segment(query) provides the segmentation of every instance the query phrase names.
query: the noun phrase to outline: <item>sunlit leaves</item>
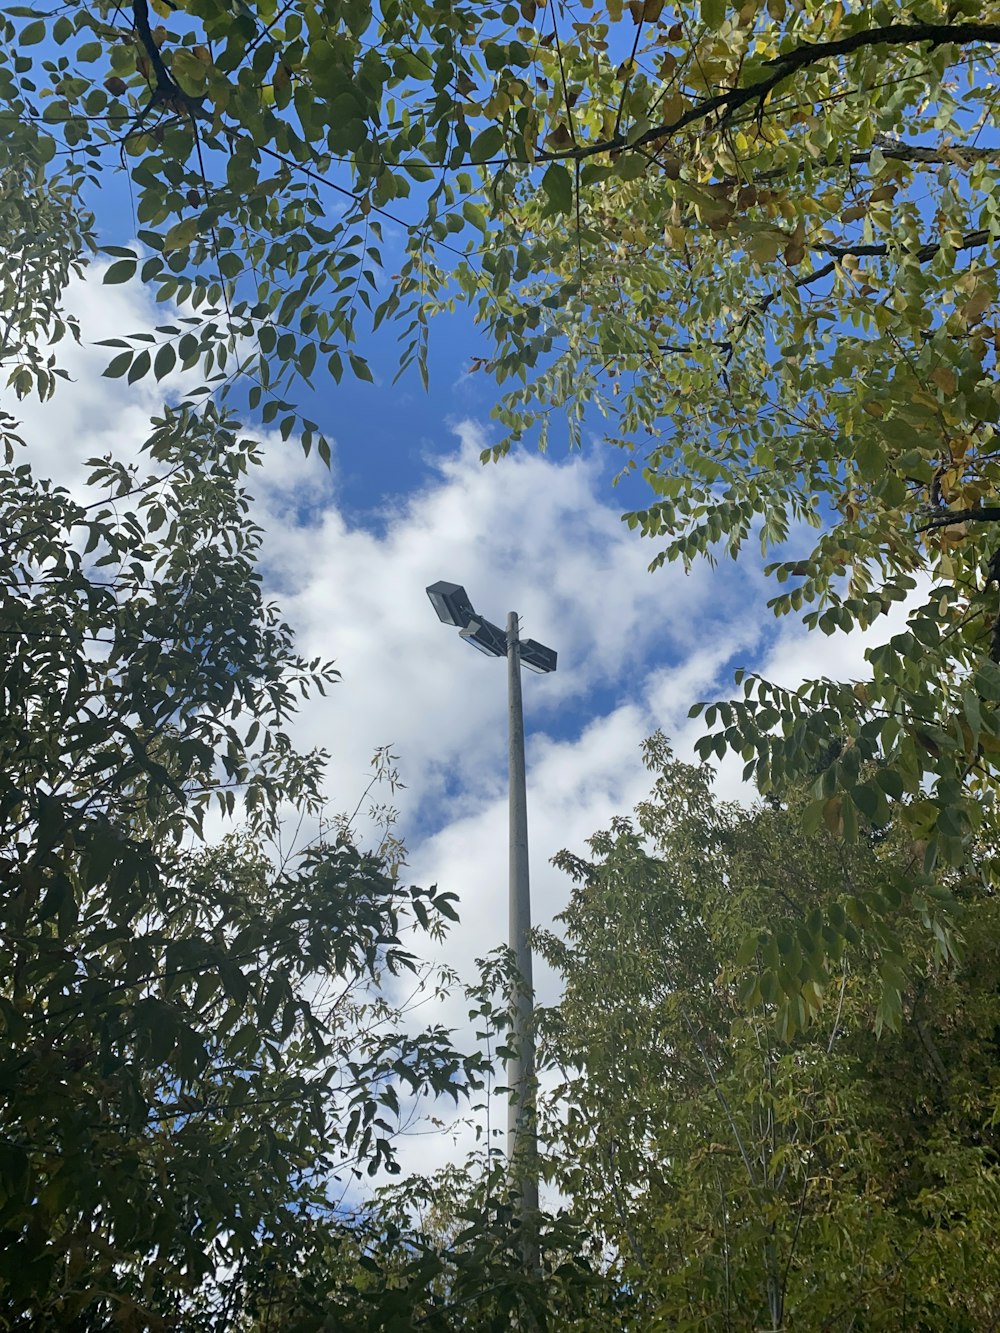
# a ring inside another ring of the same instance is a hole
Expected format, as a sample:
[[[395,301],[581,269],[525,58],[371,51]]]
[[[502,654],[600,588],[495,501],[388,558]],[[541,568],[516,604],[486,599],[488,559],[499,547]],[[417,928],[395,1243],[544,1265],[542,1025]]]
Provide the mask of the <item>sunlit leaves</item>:
[[[991,1133],[996,1001],[992,961],[999,922],[992,894],[967,885],[973,955],[963,967],[929,967],[915,914],[930,907],[924,895],[909,896],[909,848],[893,832],[846,847],[822,827],[804,839],[797,811],[773,802],[751,811],[713,802],[706,773],[675,762],[660,737],[647,746],[657,785],[635,814],[592,838],[589,857],[560,856],[575,885],[557,937],[544,936],[542,946],[566,984],[563,999],[542,1021],[558,1092],[546,1107],[552,1169],[563,1191],[606,1243],[615,1275],[647,1309],[693,1326],[727,1322],[761,1328],[861,1304],[871,1323],[893,1322],[902,1299],[922,1301],[929,1328],[949,1321],[950,1294],[937,1298],[931,1276],[965,1263],[970,1244],[983,1261],[988,1310],[1000,1277],[989,1238],[999,1213],[991,1167],[972,1136]],[[910,1268],[885,1267],[894,1295],[871,1283],[858,1295],[854,1228],[865,1224],[865,1245],[893,1245],[904,1235],[928,1256]],[[915,1190],[926,1205],[929,1164],[953,1211],[911,1207]],[[949,1243],[958,1215],[969,1230],[954,1248]]]
[[[739,556],[761,548],[779,585],[771,608],[826,636],[874,627],[901,601],[927,599],[859,685],[745,699],[701,753],[736,752],[764,791],[814,776],[811,766],[837,737],[844,752],[822,766],[822,825],[849,839],[897,814],[920,836],[927,871],[961,867],[968,837],[994,819],[991,797],[1000,750],[990,724],[966,702],[983,663],[1000,659],[993,500],[1000,488],[996,253],[1000,220],[990,69],[998,34],[989,17],[889,4],[876,16],[787,4],[605,5],[578,23],[549,6],[438,5],[352,2],[332,14],[306,0],[280,10],[252,4],[236,16],[209,3],[183,14],[162,3],[149,36],[132,10],[98,18],[78,6],[47,18],[21,10],[14,21],[24,52],[0,84],[34,162],[65,162],[69,209],[104,171],[129,171],[143,253],[134,270],[156,299],[175,303],[190,323],[179,335],[116,346],[107,373],[133,383],[186,370],[187,401],[235,392],[264,423],[329,457],[330,444],[296,406],[298,386],[349,375],[377,383],[382,372],[358,346],[363,327],[399,321],[399,373],[415,368],[426,383],[432,320],[460,298],[470,305],[482,337],[481,360],[504,389],[494,456],[565,423],[572,444],[598,416],[649,490],[625,519],[654,544],[651,565]],[[29,351],[7,370],[15,393],[50,392],[57,369]],[[33,53],[50,37],[64,63],[49,70]],[[133,274],[126,252],[106,272],[113,283]],[[383,223],[398,253],[383,257]]]

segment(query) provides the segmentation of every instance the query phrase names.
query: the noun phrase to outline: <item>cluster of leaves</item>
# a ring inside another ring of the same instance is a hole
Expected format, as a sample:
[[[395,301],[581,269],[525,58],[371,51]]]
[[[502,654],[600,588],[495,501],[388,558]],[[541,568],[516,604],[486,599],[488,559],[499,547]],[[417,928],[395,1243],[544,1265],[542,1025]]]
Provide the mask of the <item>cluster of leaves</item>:
[[[203,384],[156,426],[152,452],[177,470],[120,522],[113,509],[92,518],[14,469],[10,495],[29,542],[14,550],[17,629],[39,652],[13,660],[11,736],[29,747],[10,787],[11,861],[41,857],[17,897],[42,937],[76,929],[85,897],[108,882],[121,849],[123,902],[138,902],[143,848],[176,839],[230,783],[245,784],[255,816],[266,821],[280,795],[310,801],[316,762],[293,755],[280,730],[296,680],[311,676],[263,608],[252,634],[232,616],[256,536],[229,499],[230,566],[184,524],[188,503],[204,529],[245,458],[222,412],[191,404],[238,389],[250,409],[327,457],[328,443],[292,401],[295,380],[372,374],[357,348],[359,313],[401,321],[404,365],[424,362],[429,319],[459,299],[471,305],[487,340],[479,364],[509,388],[498,413],[509,434],[492,453],[562,417],[575,439],[597,412],[650,496],[626,521],[659,545],[653,564],[740,555],[751,541],[776,560],[774,609],[824,633],[871,627],[898,602],[914,604],[907,630],[870,651],[867,679],[786,690],[746,676],[743,697],[711,709],[701,754],[737,752],[764,793],[814,786],[796,808],[815,846],[842,839],[838,890],[776,922],[773,906],[714,936],[696,902],[672,903],[671,930],[691,927],[690,954],[735,961],[743,997],[795,1044],[773,1051],[745,1016],[740,1055],[721,1065],[711,1054],[734,1022],[704,970],[667,988],[680,994],[670,1041],[722,1089],[793,1088],[804,1070],[818,1069],[812,1124],[840,1123],[859,1199],[874,1180],[870,1215],[845,1208],[829,1225],[837,1260],[824,1291],[858,1272],[913,1312],[918,1295],[897,1281],[908,1242],[866,1144],[865,1104],[838,1084],[836,1056],[868,1002],[906,1040],[915,987],[939,988],[918,960],[956,961],[958,906],[975,901],[985,940],[995,877],[1000,683],[997,319],[1000,160],[991,74],[1000,10],[979,0],[882,0],[864,7],[805,0],[702,0],[697,12],[657,0],[482,5],[440,0],[219,4],[217,0],[135,0],[126,7],[72,1],[53,10],[9,9],[0,44],[0,112],[5,128],[0,206],[12,229],[2,272],[5,364],[15,391],[50,393],[58,370],[37,345],[72,328],[55,299],[90,240],[84,198],[109,172],[128,171],[142,249],[113,249],[109,282],[139,276],[157,298],[184,307],[176,322],[115,344],[109,373],[135,380],[198,367]],[[738,1127],[748,1160],[722,1182],[720,1218],[755,1217],[742,1263],[767,1299],[730,1318],[779,1318],[799,1269],[767,1242],[774,1179],[805,1184],[794,1230],[818,1247],[826,1213],[812,1207],[815,1163],[831,1163],[775,1090]],[[958,1213],[944,1199],[957,1176],[938,1192],[932,1246],[954,1258],[948,1239],[992,1216],[988,1200]],[[86,966],[51,958],[33,986],[82,987]],[[662,1170],[695,1154],[685,1102],[676,1140],[651,1157]],[[397,276],[386,280],[382,221],[400,223],[407,237]],[[597,852],[648,868],[624,825]],[[819,998],[844,978],[841,1016],[824,1038]],[[193,619],[163,634],[171,579]],[[703,1291],[716,1272],[669,1269],[669,1283]],[[109,592],[88,573],[92,556],[116,570]],[[97,480],[122,493],[134,482],[110,464]],[[858,1259],[866,1215],[889,1219]],[[66,541],[66,526],[94,543],[84,561]],[[706,1225],[705,1200],[691,1222],[692,1254]],[[751,846],[766,820],[739,826]],[[714,1142],[737,1130],[725,1114]]]
[[[7,120],[40,127],[47,154],[61,162],[67,184],[81,199],[109,173],[128,170],[141,249],[110,245],[106,282],[122,282],[138,274],[158,300],[175,302],[195,312],[187,329],[164,325],[151,350],[120,338],[113,373],[162,378],[175,364],[199,367],[208,389],[225,394],[236,385],[248,406],[328,459],[328,442],[284,395],[290,384],[325,373],[338,382],[346,369],[365,381],[373,374],[356,344],[359,312],[378,323],[403,309],[400,289],[384,281],[383,221],[400,222],[411,234],[406,286],[420,290],[420,255],[438,244],[460,256],[446,239],[473,221],[480,242],[486,212],[470,204],[463,214],[445,172],[499,154],[503,135],[491,128],[473,142],[472,122],[481,109],[472,95],[493,79],[478,35],[499,20],[499,7],[435,2],[326,4],[318,0],[244,5],[238,15],[214,0],[148,0],[93,6],[74,2],[44,14],[34,6],[8,8],[10,88],[0,87],[0,112]],[[411,308],[401,365],[425,356],[426,319],[419,300]],[[420,202],[405,205],[415,186]]]
[[[479,1064],[464,1062],[440,1028],[407,1035],[403,1017],[381,992],[382,978],[418,968],[403,931],[455,916],[449,895],[405,886],[347,839],[316,843],[289,862],[268,851],[281,810],[319,811],[322,754],[297,754],[284,729],[301,693],[335,680],[332,667],[296,657],[288,630],[262,595],[255,559],[260,538],[241,481],[256,451],[209,406],[199,414],[167,413],[147,441],[150,474],[106,460],[94,464],[87,504],[18,465],[2,473],[0,732],[0,1182],[0,1322],[65,1327],[229,1327],[257,1281],[254,1258],[265,1242],[294,1254],[300,1231],[341,1179],[391,1166],[402,1091],[432,1090],[458,1096]],[[212,804],[247,821],[244,835],[191,850]]]
[[[993,965],[1000,922],[994,895],[967,892],[968,954],[962,966],[928,968],[912,915],[897,913],[898,964],[905,973],[899,1035],[872,1037],[869,1013],[883,987],[879,953],[862,938],[842,952],[806,1031],[789,1031],[783,1004],[765,982],[774,965],[765,955],[752,961],[749,995],[732,963],[746,934],[777,918],[802,927],[847,895],[863,895],[906,865],[908,852],[896,835],[847,847],[824,829],[803,840],[797,809],[773,803],[748,811],[713,801],[709,772],[675,762],[659,739],[648,756],[658,779],[649,799],[592,841],[592,857],[561,856],[576,884],[561,938],[546,936],[542,947],[566,982],[563,1002],[542,1017],[547,1059],[563,1074],[547,1108],[551,1171],[578,1219],[606,1243],[613,1280],[636,1296],[635,1327],[820,1329],[989,1328],[1000,1298],[1000,1275],[991,1238],[1000,1219],[1000,1165],[996,1132],[998,1003]]]
[[[1000,29],[992,6],[881,4],[863,9],[782,2],[702,5],[700,22],[670,5],[632,5],[633,53],[619,64],[611,3],[607,22],[564,30],[545,58],[549,85],[562,90],[561,121],[544,139],[551,161],[539,186],[532,173],[512,186],[498,223],[510,280],[499,303],[478,293],[472,265],[457,276],[497,343],[492,365],[500,378],[521,377],[500,412],[515,439],[563,406],[577,425],[596,409],[650,489],[650,504],[624,517],[660,547],[652,564],[739,555],[758,542],[781,589],[770,604],[776,615],[799,611],[810,631],[867,629],[896,604],[910,600],[910,627],[868,654],[870,673],[860,683],[820,681],[789,691],[748,676],[743,698],[710,710],[701,756],[736,751],[763,792],[810,779],[815,784],[806,827],[828,826],[849,840],[893,818],[919,844],[921,869],[946,888],[953,874],[971,874],[967,848],[979,833],[995,830],[1000,641],[997,595],[996,300],[1000,154],[990,73]],[[822,970],[849,938],[837,920],[826,920],[817,965]],[[932,902],[923,913],[936,950],[948,954],[949,937]],[[907,897],[914,886],[908,868],[895,890]]]
[[[0,105],[8,110],[0,140],[0,227],[5,240],[0,253],[0,352],[8,384],[20,399],[33,392],[43,399],[49,397],[61,372],[52,353],[44,354],[41,346],[57,344],[66,334],[79,337],[76,322],[62,311],[62,294],[71,274],[82,272],[83,253],[91,243],[90,220],[69,184],[47,179],[45,168],[56,148],[52,140],[18,118],[27,110],[19,98],[7,46],[0,42]],[[8,465],[13,459],[15,447],[23,442],[15,432],[16,422],[9,412],[0,408],[0,448]],[[0,33],[9,41],[10,27],[2,27]]]
[[[301,1249],[295,1269],[272,1270],[269,1286],[261,1290],[252,1311],[255,1330],[346,1330],[350,1333],[454,1333],[472,1329],[500,1333],[510,1329],[563,1330],[567,1333],[600,1333],[632,1327],[628,1319],[636,1304],[630,1294],[608,1281],[600,1255],[569,1214],[541,1218],[536,1234],[542,1260],[536,1269],[524,1265],[516,1205],[504,1167],[475,1157],[429,1178],[413,1177],[393,1187],[383,1188],[364,1213],[353,1218],[351,1228],[317,1224],[309,1247]]]

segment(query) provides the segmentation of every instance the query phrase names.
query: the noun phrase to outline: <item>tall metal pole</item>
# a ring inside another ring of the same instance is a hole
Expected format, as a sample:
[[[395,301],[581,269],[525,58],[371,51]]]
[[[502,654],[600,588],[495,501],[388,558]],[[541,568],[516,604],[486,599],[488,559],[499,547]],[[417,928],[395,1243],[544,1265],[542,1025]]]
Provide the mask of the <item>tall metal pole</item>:
[[[519,618],[516,612],[507,614],[508,709],[509,715],[509,941],[516,965],[516,992],[514,996],[513,1053],[507,1063],[507,1077],[510,1090],[508,1108],[508,1156],[519,1191],[522,1223],[525,1228],[524,1256],[527,1267],[538,1268],[538,1238],[533,1233],[538,1213],[538,1180],[532,963],[529,935],[531,927],[524,734],[520,664]]]

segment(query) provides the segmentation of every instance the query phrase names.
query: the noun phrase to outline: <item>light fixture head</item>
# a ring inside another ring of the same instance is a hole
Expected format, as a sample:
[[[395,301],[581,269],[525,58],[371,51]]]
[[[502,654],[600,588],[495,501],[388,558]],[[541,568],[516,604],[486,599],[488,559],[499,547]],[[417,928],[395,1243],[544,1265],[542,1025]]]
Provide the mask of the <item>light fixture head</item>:
[[[484,654],[496,657],[507,656],[507,634],[497,626],[481,618],[472,618],[459,634],[475,648]]]
[[[473,619],[475,612],[464,588],[460,585],[446,581],[438,581],[425,589],[440,620],[444,623],[462,629]]]
[[[520,653],[521,661],[526,668],[539,674],[555,672],[557,664],[557,652],[545,646],[532,639],[527,639],[520,642]]]

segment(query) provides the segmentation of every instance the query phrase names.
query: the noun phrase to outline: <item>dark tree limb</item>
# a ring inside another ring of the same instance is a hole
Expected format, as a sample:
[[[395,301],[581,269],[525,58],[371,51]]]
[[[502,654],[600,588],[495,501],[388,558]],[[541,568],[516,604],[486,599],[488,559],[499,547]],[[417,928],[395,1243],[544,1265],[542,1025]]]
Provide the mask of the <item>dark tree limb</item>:
[[[129,134],[133,134],[141,128],[146,119],[155,108],[161,106],[187,112],[193,124],[196,116],[205,114],[202,109],[201,100],[190,96],[179,86],[166,67],[150,28],[147,0],[132,0],[132,11],[136,32],[156,80],[149,101],[141,110],[130,127]]]
[[[977,521],[982,522],[995,522],[1000,521],[1000,506],[988,506],[978,508],[955,511],[949,511],[936,515],[928,521],[915,529],[918,534],[952,526],[960,523]]]
[[[851,257],[883,257],[890,253],[889,246],[885,243],[838,246],[826,243],[820,243],[810,247],[818,252],[831,255],[836,261]],[[982,246],[988,244],[992,236],[988,230],[978,230],[966,234],[960,243],[954,247],[956,251]],[[926,243],[912,250],[905,250],[902,252],[916,258],[918,262],[925,262],[933,258],[942,248],[943,243],[939,241]]]
[[[136,31],[155,76],[154,100],[162,102],[171,101],[185,96],[166,68],[150,29],[147,0],[133,0],[132,10]]]
[[[896,141],[885,135],[876,135],[873,149],[854,151],[846,161],[850,167],[867,166],[875,149],[887,160],[935,166],[946,164],[961,166],[963,162],[985,161],[1000,165],[1000,149],[986,148],[969,145],[949,149],[908,144]],[[791,175],[803,175],[808,167],[819,173],[824,172],[824,164],[801,161],[794,164],[772,168],[766,171],[748,173],[746,177],[724,176],[719,183],[733,188],[766,184],[787,179]],[[840,170],[846,163],[839,158],[834,162],[825,166],[826,171]]]
[[[1000,44],[1000,24],[965,23],[948,24],[916,23],[887,25],[863,30],[838,40],[816,43],[805,43],[767,62],[773,71],[754,84],[729,89],[701,100],[690,107],[674,122],[653,127],[631,142],[620,132],[606,139],[556,152],[540,150],[536,161],[580,160],[611,151],[637,151],[671,137],[691,125],[717,116],[717,126],[726,125],[742,107],[756,103],[761,113],[768,96],[784,82],[802,69],[872,46],[903,46],[928,44],[932,49],[943,45]]]

